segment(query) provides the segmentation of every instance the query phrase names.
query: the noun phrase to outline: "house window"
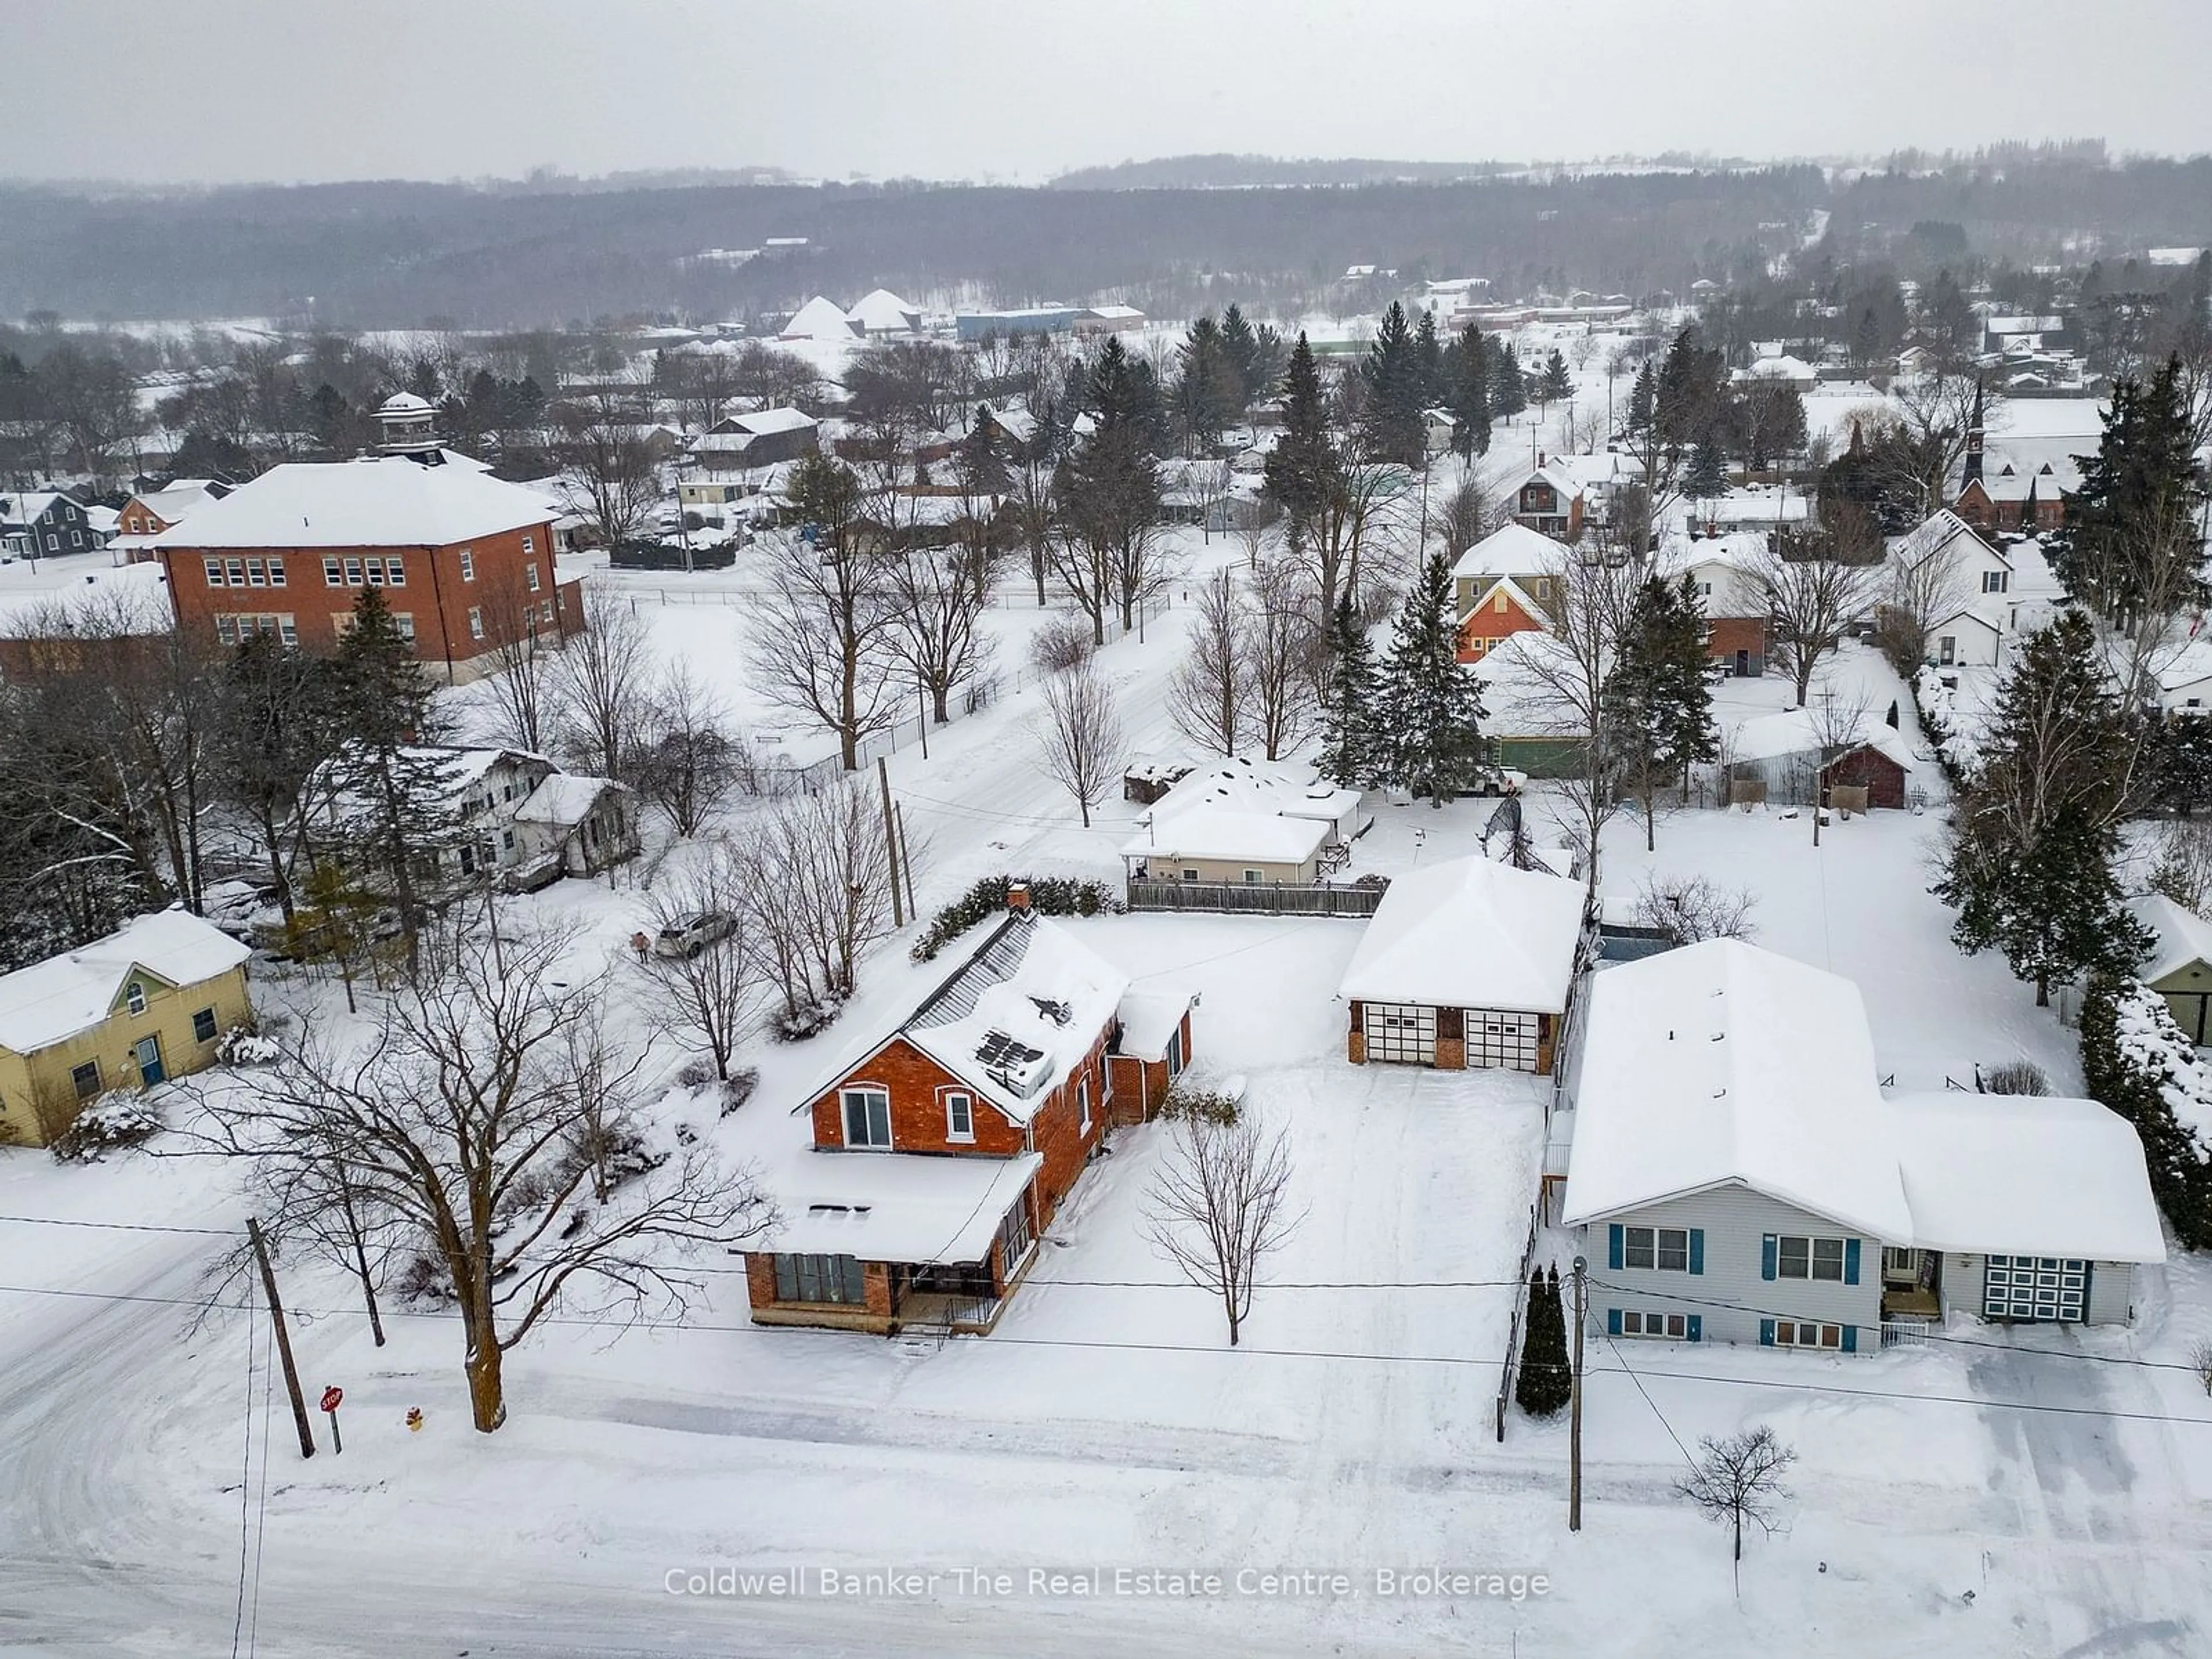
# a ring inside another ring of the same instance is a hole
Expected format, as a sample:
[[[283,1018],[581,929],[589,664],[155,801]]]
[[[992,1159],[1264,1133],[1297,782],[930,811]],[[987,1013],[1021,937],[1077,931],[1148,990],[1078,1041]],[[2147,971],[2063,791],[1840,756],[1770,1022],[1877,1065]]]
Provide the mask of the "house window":
[[[2008,572],[2000,570],[1983,572],[1982,591],[1985,593],[2002,593],[2007,592]]]
[[[1621,1334],[1627,1336],[1681,1339],[1686,1335],[1686,1316],[1679,1313],[1644,1312],[1626,1310],[1620,1316]]]
[[[224,586],[225,582],[222,561],[216,558],[206,558],[204,562],[207,585],[211,587],[219,587]]]
[[[370,556],[366,561],[366,577],[368,586],[380,586],[384,585],[385,561],[380,556]]]
[[[973,1142],[974,1132],[971,1097],[964,1092],[954,1091],[945,1095],[946,1133],[948,1140],[960,1142]]]
[[[475,579],[475,570],[472,550],[464,547],[459,553],[459,567],[463,581],[472,582]]]
[[[1181,872],[1181,878],[1183,882],[1194,883],[1200,880],[1201,872],[1195,867],[1185,867]]]
[[[866,1300],[863,1269],[858,1259],[851,1255],[778,1253],[774,1259],[777,1301],[862,1305]]]
[[[326,557],[323,562],[326,586],[334,587],[344,585],[341,560],[335,557]]]
[[[215,1009],[210,1007],[195,1012],[192,1017],[193,1036],[196,1042],[203,1044],[215,1041],[217,1035],[217,1022]]]
[[[472,639],[480,641],[485,637],[485,632],[480,607],[471,607],[467,612],[470,634]]]
[[[219,642],[225,646],[234,646],[240,641],[235,617],[227,614],[219,614],[214,619],[216,633]]]
[[[1623,1265],[1627,1267],[1687,1273],[1689,1267],[1689,1236],[1688,1230],[1628,1226],[1623,1231]]]
[[[355,625],[355,617],[349,613],[339,613],[331,618],[334,634],[338,640],[343,641],[352,630]]]
[[[1262,873],[1259,869],[1247,868],[1243,871],[1243,880],[1247,884],[1260,884],[1262,880]]]
[[[286,586],[286,579],[284,560],[282,556],[271,556],[267,561],[269,585],[272,587],[283,587]]]
[[[405,568],[404,560],[396,555],[386,557],[385,563],[386,585],[396,587],[405,586]]]
[[[1779,1320],[1775,1322],[1775,1342],[1776,1346],[1834,1349],[1840,1349],[1842,1343],[1842,1328],[1839,1325]]]
[[[74,1067],[70,1073],[72,1086],[76,1098],[81,1101],[91,1098],[100,1093],[101,1085],[100,1069],[97,1060],[87,1061]]]
[[[848,1148],[888,1148],[892,1145],[888,1092],[878,1088],[856,1088],[842,1091],[845,1146]]]
[[[1508,609],[1508,596],[1502,591],[1496,595],[1494,608],[1498,613],[1504,613]]]
[[[295,616],[291,613],[283,613],[276,617],[279,635],[283,643],[288,647],[297,647],[298,640]]]
[[[1777,1240],[1777,1274],[1778,1278],[1843,1282],[1844,1276],[1845,1242],[1838,1238],[1812,1238],[1783,1235]]]
[[[363,586],[365,581],[362,561],[358,557],[349,556],[343,560],[347,586],[358,587]]]
[[[1092,1126],[1091,1101],[1090,1082],[1087,1075],[1078,1081],[1078,1101],[1079,1115],[1079,1128],[1086,1133]]]
[[[247,585],[255,587],[261,587],[267,585],[267,570],[265,562],[260,558],[252,558],[246,561]]]
[[[554,602],[550,599],[541,602],[540,613],[542,622],[550,625],[554,620]]]
[[[129,1012],[134,1016],[142,1015],[146,1012],[147,1001],[145,989],[143,984],[134,979],[125,986],[125,1004]]]
[[[526,566],[526,586],[529,592],[535,592],[540,590],[540,580],[538,568],[533,562]]]
[[[534,555],[534,536],[526,533],[522,538],[521,550],[526,556]]]
[[[241,558],[232,558],[226,561],[228,586],[241,587],[246,586],[246,562]]]
[[[82,548],[83,544],[83,539],[82,531],[71,530],[71,544],[73,548]]]
[[[399,635],[411,646],[415,641],[416,636],[415,622],[411,613],[394,613],[392,619]]]

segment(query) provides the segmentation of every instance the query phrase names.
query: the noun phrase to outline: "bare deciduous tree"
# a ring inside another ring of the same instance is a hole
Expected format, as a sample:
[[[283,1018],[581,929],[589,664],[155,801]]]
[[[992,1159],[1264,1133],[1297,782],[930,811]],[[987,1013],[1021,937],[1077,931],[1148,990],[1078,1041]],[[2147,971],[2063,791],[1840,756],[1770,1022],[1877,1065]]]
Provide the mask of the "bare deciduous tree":
[[[612,593],[592,592],[584,599],[585,627],[555,656],[549,676],[561,750],[580,769],[601,776],[623,779],[634,734],[650,689],[651,654],[647,627],[631,600]]]
[[[643,386],[627,385],[596,389],[562,404],[554,413],[557,436],[553,448],[572,507],[589,525],[603,545],[611,550],[637,537],[660,503],[661,493],[652,450],[637,434],[637,398]]]
[[[1272,559],[1259,565],[1251,577],[1251,615],[1247,634],[1249,690],[1247,699],[1252,733],[1267,760],[1279,760],[1296,750],[1315,728],[1322,684],[1330,666],[1325,638],[1301,570],[1287,559]]]
[[[1265,1137],[1249,1110],[1214,1111],[1203,1103],[1181,1114],[1147,1199],[1143,1231],[1154,1247],[1189,1283],[1220,1298],[1231,1346],[1238,1345],[1263,1262],[1285,1242],[1301,1218],[1285,1208],[1292,1170],[1286,1137],[1281,1130]]]
[[[927,696],[930,719],[941,725],[949,720],[951,694],[987,672],[994,650],[991,638],[979,629],[979,621],[988,604],[991,558],[971,544],[942,549],[917,548],[890,563],[885,578],[893,621],[887,637],[890,652],[904,666],[916,692]]]
[[[860,744],[893,722],[898,704],[890,643],[896,613],[889,596],[886,556],[866,544],[857,530],[828,534],[813,544],[789,535],[766,543],[765,592],[751,613],[752,672],[759,690],[777,706],[812,717],[837,736],[843,765],[848,771],[859,766]]]
[[[491,666],[484,684],[501,741],[533,753],[544,752],[551,735],[553,695],[552,659],[557,643],[553,626],[545,621],[540,607],[553,601],[550,584],[542,599],[511,573],[502,572],[486,586],[483,605],[487,636],[493,642],[487,654]]]
[[[661,808],[679,836],[695,836],[739,781],[744,758],[740,743],[732,736],[728,706],[682,659],[668,665],[642,699],[637,727],[626,749],[625,774],[641,795]]]
[[[1771,1536],[1779,1502],[1789,1495],[1782,1478],[1796,1461],[1796,1454],[1764,1425],[1721,1439],[1702,1436],[1699,1454],[1690,1473],[1676,1480],[1675,1492],[1696,1504],[1707,1517],[1731,1528],[1735,1583],[1740,1593],[1743,1532],[1747,1520]]]
[[[1752,939],[1758,931],[1750,916],[1756,902],[1748,889],[1726,887],[1705,876],[1665,878],[1647,872],[1635,901],[1635,919],[1638,925],[1663,931],[1671,945],[1682,945],[1715,939]]]
[[[1223,459],[1194,462],[1185,467],[1185,488],[1200,514],[1202,541],[1209,545],[1218,508],[1224,507],[1234,495],[1235,475],[1230,462]]]
[[[286,1165],[343,1164],[354,1190],[405,1223],[460,1313],[474,1426],[491,1433],[507,1420],[503,1358],[550,1314],[605,1317],[647,1306],[680,1312],[694,1286],[663,1251],[708,1243],[721,1249],[752,1237],[771,1220],[772,1208],[746,1171],[723,1167],[704,1146],[690,1146],[608,1203],[592,1200],[593,1133],[629,1123],[641,1052],[621,1050],[604,1033],[605,976],[574,971],[574,938],[554,930],[489,943],[451,917],[425,939],[420,970],[380,1001],[370,1030],[327,1036],[307,1022],[258,1087],[210,1092],[215,1145],[279,1176]]]
[[[712,1062],[717,1079],[728,1081],[732,1059],[746,1029],[758,1014],[764,988],[760,970],[761,955],[750,934],[754,921],[748,913],[744,864],[734,847],[719,842],[690,871],[656,886],[653,914],[656,932],[704,915],[729,917],[736,931],[688,955],[652,951],[646,957],[646,971],[659,993],[658,1006],[665,1015],[672,1015]]]
[[[1231,533],[1237,545],[1244,552],[1248,568],[1255,569],[1281,538],[1285,515],[1281,508],[1271,497],[1262,495],[1240,501],[1232,511]]]
[[[1200,585],[1194,617],[1187,630],[1187,653],[1170,680],[1167,696],[1170,715],[1178,731],[1200,748],[1230,757],[1238,752],[1250,722],[1250,618],[1247,604],[1230,570],[1216,571]]]
[[[1850,550],[1834,544],[1825,532],[1812,532],[1802,537],[1786,530],[1776,532],[1765,556],[1747,572],[1766,605],[1774,659],[1793,679],[1796,702],[1803,706],[1820,660],[1838,647],[1850,628],[1867,614],[1883,581],[1884,568],[1880,562],[1835,556]]]
[[[1042,689],[1043,706],[1037,722],[1037,736],[1047,772],[1077,799],[1085,828],[1090,827],[1091,809],[1106,796],[1124,763],[1124,735],[1113,686],[1089,661],[1046,680]]]
[[[756,823],[738,848],[738,866],[748,900],[748,943],[757,965],[781,996],[780,1028],[786,1036],[807,1036],[828,1021],[855,987],[859,963],[866,951],[890,933],[892,872],[887,833],[877,792],[854,780],[845,780],[817,794],[783,798]]]

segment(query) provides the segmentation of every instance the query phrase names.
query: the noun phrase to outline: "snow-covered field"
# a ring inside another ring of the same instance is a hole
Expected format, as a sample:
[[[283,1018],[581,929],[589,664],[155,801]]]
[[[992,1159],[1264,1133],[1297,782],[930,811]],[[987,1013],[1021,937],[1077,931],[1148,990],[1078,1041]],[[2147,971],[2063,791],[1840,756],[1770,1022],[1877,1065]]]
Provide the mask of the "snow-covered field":
[[[1498,1362],[1542,1140],[1543,1083],[1519,1077],[1348,1066],[1335,986],[1362,924],[1328,919],[1134,916],[1069,924],[1127,974],[1195,989],[1200,1061],[1249,1079],[1248,1099],[1290,1133],[1303,1218],[1233,1352],[1204,1297],[1174,1284],[1137,1225],[1160,1131],[1121,1133],[1057,1219],[1039,1267],[994,1336],[941,1346],[750,1327],[735,1259],[707,1261],[703,1300],[678,1327],[554,1324],[509,1358],[510,1425],[489,1437],[468,1429],[458,1327],[442,1315],[400,1311],[380,1351],[340,1281],[303,1262],[287,1269],[304,1381],[346,1388],[344,1455],[298,1462],[258,1329],[232,1310],[191,1322],[204,1264],[240,1218],[226,1171],[190,1158],[137,1153],[87,1169],[0,1152],[0,1639],[60,1654],[219,1652],[240,1621],[283,1655],[949,1652],[964,1654],[2180,1655],[2203,1652],[2212,1623],[2212,1409],[2182,1361],[2212,1327],[2212,1285],[2192,1261],[2153,1272],[2134,1331],[1951,1334],[1958,1341],[1851,1358],[1595,1341],[1589,1356],[1585,1528],[1566,1531],[1565,1426],[1492,1424]],[[2024,1054],[2073,1085],[2072,1040],[1993,959],[1961,960],[1927,884],[1935,811],[1833,823],[1816,850],[1805,817],[1706,810],[1662,819],[1653,854],[1626,817],[1607,831],[1606,891],[1632,893],[1646,872],[1700,872],[1753,890],[1760,942],[1861,983],[1882,1069],[1905,1091]],[[919,842],[925,911],[994,870],[1115,875],[1135,809],[1113,801],[1088,831],[1036,763],[1027,690],[891,757],[889,774]],[[1771,1423],[1802,1455],[1779,1535],[1752,1541],[1740,1601],[1731,1591],[1725,1540],[1673,1493],[1686,1444],[1753,1423]],[[827,1061],[823,1046],[759,1047],[760,1091],[733,1117],[671,1103],[733,1156],[770,1162],[806,1133],[786,1109]],[[1176,749],[1164,697],[1186,612],[1106,648],[1133,749]],[[1352,868],[1395,871],[1472,848],[1491,804],[1383,808]],[[709,673],[750,718],[736,608],[647,596],[657,647]],[[512,907],[573,918],[586,951],[618,954],[647,902],[627,873],[614,884],[567,883]],[[908,931],[872,962],[841,1033],[896,1018],[941,973],[906,961]],[[805,1572],[805,1595],[671,1593],[721,1570]],[[1522,1574],[1460,1594],[1382,1594],[1382,1571]],[[1852,651],[1833,671],[1882,707],[1899,690],[1872,653]],[[1784,706],[1773,679],[1725,688],[1730,719]],[[1121,1569],[1220,1576],[1218,1589],[1115,1582]],[[926,1576],[823,1594],[820,1571]],[[1243,1573],[1345,1575],[1285,1595]],[[1012,663],[1038,613],[1000,616]],[[325,992],[264,984],[265,1005]]]

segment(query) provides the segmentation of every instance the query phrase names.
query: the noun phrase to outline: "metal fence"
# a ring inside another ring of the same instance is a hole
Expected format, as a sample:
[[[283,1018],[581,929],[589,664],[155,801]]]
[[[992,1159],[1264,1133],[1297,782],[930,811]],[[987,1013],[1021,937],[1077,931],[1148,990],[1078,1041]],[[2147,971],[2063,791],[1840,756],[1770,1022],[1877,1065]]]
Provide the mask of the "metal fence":
[[[1511,1402],[1528,1302],[1528,1282],[1539,1234],[1539,1213],[1536,1206],[1532,1205],[1516,1280],[1515,1299],[1509,1323],[1494,1412],[1495,1440],[1502,1444],[1504,1438],[1505,1425]]]
[[[1216,911],[1231,913],[1367,917],[1373,915],[1383,894],[1380,887],[1181,882],[1133,878],[1127,884],[1127,904],[1131,911]]]

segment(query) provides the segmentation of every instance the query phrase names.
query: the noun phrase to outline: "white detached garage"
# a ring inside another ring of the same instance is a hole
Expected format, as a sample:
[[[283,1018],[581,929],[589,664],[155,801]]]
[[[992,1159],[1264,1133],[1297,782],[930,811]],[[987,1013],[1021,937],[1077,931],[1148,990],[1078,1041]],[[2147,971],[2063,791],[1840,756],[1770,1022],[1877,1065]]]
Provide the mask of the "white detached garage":
[[[1573,981],[1586,897],[1582,885],[1546,872],[1526,872],[1477,856],[1455,860],[1395,877],[1365,931],[1339,990],[1351,1011],[1347,1051],[1352,1063],[1407,1063],[1454,1069],[1476,1066],[1538,1072],[1548,1069]]]

